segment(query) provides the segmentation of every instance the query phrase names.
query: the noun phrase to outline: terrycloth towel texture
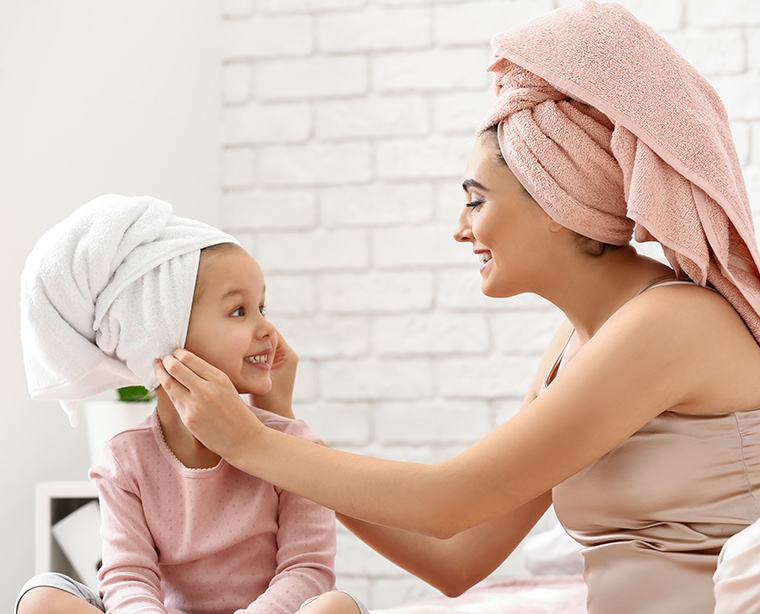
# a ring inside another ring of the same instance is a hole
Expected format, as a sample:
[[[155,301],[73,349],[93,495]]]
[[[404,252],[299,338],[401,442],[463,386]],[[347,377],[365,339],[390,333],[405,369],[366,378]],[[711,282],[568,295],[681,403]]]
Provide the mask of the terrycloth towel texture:
[[[493,72],[497,101],[477,132],[499,123],[499,141],[505,160],[526,189],[554,220],[581,234],[611,244],[627,244],[635,225],[636,241],[659,241],[672,267],[703,286],[708,282],[729,300],[760,342],[760,262],[747,194],[723,104],[709,83],[656,32],[619,5],[585,0],[565,9],[557,10],[492,39],[494,56],[487,70]]]
[[[32,398],[60,400],[72,424],[76,424],[75,409],[78,401],[118,387],[141,384],[151,389],[158,385],[151,362],[184,345],[191,308],[201,249],[218,243],[238,243],[234,238],[204,223],[174,216],[168,203],[149,197],[130,197],[106,195],[89,202],[43,235],[28,257],[21,279],[21,336],[29,392]]]

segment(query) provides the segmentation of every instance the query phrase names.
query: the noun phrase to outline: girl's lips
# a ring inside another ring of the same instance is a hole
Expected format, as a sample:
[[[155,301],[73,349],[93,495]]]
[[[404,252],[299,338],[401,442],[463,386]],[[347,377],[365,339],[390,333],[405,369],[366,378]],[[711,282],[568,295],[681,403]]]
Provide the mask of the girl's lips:
[[[264,369],[268,370],[270,367],[269,361],[270,363],[271,350],[266,351],[258,354],[244,357],[244,362],[245,362],[255,367],[260,369]]]

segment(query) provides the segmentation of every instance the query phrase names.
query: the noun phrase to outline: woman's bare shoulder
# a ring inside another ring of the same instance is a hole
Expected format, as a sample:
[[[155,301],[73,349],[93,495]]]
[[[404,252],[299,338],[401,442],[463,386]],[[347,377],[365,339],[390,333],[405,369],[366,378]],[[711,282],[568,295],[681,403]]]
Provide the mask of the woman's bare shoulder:
[[[742,319],[730,303],[716,291],[694,285],[669,285],[650,289],[629,302],[605,324],[606,331],[637,350],[643,359],[654,363],[674,386],[682,386],[684,391],[679,410],[711,413],[753,408],[760,400],[760,347]]]
[[[670,343],[676,340],[685,345],[694,344],[704,348],[706,343],[716,343],[718,346],[727,341],[730,346],[740,343],[752,351],[757,347],[757,343],[744,322],[731,304],[717,291],[696,285],[685,284],[654,287],[642,293],[627,303],[610,319],[610,323],[634,326],[638,333],[651,338],[647,331],[654,331],[656,339],[661,339],[660,343]]]

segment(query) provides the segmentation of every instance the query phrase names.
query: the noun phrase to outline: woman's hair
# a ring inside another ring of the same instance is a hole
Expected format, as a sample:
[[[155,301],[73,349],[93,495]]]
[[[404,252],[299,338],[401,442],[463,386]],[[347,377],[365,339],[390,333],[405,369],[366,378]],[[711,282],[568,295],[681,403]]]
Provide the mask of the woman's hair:
[[[614,245],[595,240],[569,229],[575,236],[580,253],[594,257],[598,257],[609,251],[617,249],[622,246]],[[507,163],[502,153],[498,140],[498,124],[493,124],[483,132],[481,138],[485,137],[492,140],[493,158],[498,164],[501,164],[508,168]],[[536,201],[524,186],[522,186],[525,193],[531,200]]]

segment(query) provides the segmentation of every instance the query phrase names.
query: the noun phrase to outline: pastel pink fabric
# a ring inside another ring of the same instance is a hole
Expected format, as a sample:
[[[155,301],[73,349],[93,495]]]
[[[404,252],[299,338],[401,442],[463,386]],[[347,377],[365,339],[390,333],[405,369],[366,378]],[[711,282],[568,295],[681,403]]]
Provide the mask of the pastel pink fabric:
[[[723,103],[708,82],[654,30],[639,21],[620,5],[583,0],[568,8],[560,9],[492,39],[493,57],[487,70],[493,72],[497,101],[478,129],[478,134],[497,123],[500,147],[508,165],[524,186],[553,219],[576,232],[605,243],[624,245],[634,236],[637,241],[659,241],[672,268],[702,285],[711,284],[731,303],[760,342],[760,261],[747,193]]]
[[[166,443],[156,411],[143,422],[112,437],[105,445],[102,463],[91,468],[88,476],[99,492],[103,563],[99,571],[99,590],[109,614],[292,614],[306,599],[334,588],[335,522],[334,512],[236,469],[222,459],[214,468],[200,469],[185,467]],[[267,427],[316,443],[318,439],[305,422],[287,419],[254,407],[250,408]]]

